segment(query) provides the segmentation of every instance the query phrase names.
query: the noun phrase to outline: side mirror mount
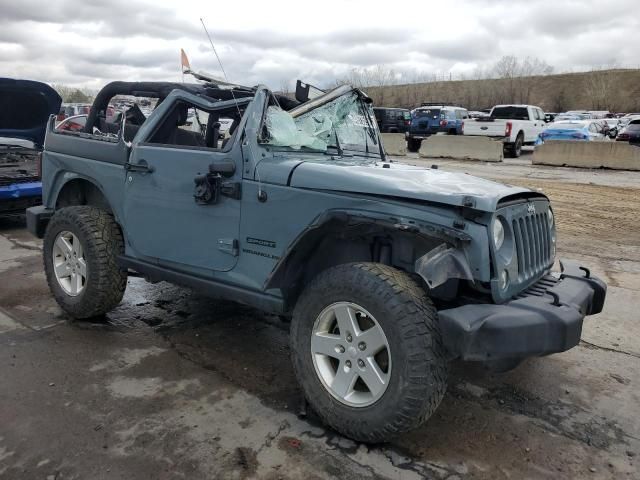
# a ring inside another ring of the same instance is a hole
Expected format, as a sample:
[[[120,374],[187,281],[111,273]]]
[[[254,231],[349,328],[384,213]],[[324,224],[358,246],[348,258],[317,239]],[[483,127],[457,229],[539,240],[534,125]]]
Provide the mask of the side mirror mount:
[[[214,160],[209,166],[209,173],[214,175],[218,175],[224,177],[231,177],[235,172],[236,166],[234,161],[230,159],[223,159],[219,160]]]
[[[200,205],[214,204],[218,203],[221,194],[236,199],[240,199],[240,184],[232,182],[223,182],[222,177],[231,177],[235,172],[236,169],[234,160],[228,159],[214,160],[209,166],[209,173],[205,174],[198,174],[194,179],[195,186],[193,195],[196,203]]]

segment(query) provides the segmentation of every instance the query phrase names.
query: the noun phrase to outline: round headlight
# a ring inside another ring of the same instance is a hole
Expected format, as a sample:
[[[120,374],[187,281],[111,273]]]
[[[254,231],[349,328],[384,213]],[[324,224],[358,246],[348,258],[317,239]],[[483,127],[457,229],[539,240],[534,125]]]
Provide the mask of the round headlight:
[[[507,289],[506,288],[508,284],[508,274],[507,270],[503,270],[500,275],[499,280],[499,286],[501,290]]]
[[[550,207],[548,210],[547,219],[548,217],[548,223],[550,228],[553,227],[554,223],[554,217],[553,212]]]
[[[493,240],[496,251],[500,249],[504,242],[505,235],[504,228],[501,221],[496,218],[493,223]]]

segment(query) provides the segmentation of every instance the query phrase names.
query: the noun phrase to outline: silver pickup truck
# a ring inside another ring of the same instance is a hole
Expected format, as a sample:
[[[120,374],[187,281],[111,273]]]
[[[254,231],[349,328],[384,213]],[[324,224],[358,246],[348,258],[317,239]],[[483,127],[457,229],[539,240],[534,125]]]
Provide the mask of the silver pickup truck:
[[[544,112],[539,107],[528,105],[495,105],[488,117],[465,121],[464,135],[485,136],[492,137],[503,142],[506,156],[516,158],[521,155],[523,145],[533,145],[546,124]]]

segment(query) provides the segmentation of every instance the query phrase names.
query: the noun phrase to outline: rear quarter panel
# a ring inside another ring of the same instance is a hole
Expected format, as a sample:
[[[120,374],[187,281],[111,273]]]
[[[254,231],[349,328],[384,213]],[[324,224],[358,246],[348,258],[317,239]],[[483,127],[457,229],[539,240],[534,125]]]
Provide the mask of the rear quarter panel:
[[[125,178],[124,164],[128,156],[128,149],[124,142],[108,141],[83,137],[74,133],[56,133],[53,129],[53,124],[51,120],[47,133],[42,161],[42,174],[43,204],[49,208],[55,208],[59,193],[68,182],[77,179],[84,179],[95,185],[103,194],[109,203],[117,219],[122,219],[122,202]]]

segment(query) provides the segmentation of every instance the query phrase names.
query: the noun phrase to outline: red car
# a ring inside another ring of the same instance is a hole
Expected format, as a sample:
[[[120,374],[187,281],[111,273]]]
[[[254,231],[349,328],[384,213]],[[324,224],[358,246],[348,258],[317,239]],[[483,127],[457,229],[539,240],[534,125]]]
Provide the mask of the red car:
[[[56,125],[56,130],[67,131],[77,131],[81,130],[85,127],[88,115],[85,114],[68,117],[61,122]]]

